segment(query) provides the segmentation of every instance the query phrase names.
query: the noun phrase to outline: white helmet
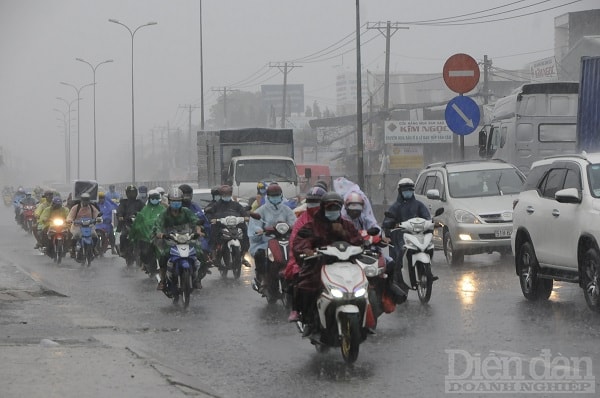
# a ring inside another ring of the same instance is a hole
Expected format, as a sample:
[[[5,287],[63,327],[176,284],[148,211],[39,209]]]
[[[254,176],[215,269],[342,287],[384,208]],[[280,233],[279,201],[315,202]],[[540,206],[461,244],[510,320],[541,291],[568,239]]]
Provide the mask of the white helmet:
[[[158,191],[158,192],[161,196],[165,194],[165,192],[164,188],[160,187],[156,187],[155,190]]]
[[[414,182],[412,179],[408,178],[401,178],[398,183],[398,189],[410,189],[414,190]]]

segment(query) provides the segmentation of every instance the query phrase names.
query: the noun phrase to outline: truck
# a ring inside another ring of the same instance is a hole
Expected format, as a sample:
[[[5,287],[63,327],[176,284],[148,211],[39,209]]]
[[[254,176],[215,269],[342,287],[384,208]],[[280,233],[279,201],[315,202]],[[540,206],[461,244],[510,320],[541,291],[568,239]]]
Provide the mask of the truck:
[[[600,152],[600,56],[594,57],[582,57],[581,62],[581,68],[579,98],[577,116],[577,127],[576,131],[577,141],[577,151]]]
[[[500,99],[493,105],[490,123],[479,132],[479,156],[485,158],[500,159],[513,164],[519,168],[523,173],[527,174],[532,163],[547,156],[566,153],[573,153],[576,149],[576,135],[579,83],[566,81],[549,82],[524,84],[508,96]]]
[[[285,198],[295,198],[299,193],[299,183],[294,158],[293,129],[248,128],[198,132],[198,181],[200,186],[212,186],[224,184],[233,186],[233,195],[240,201],[250,203],[256,196],[258,182],[277,182],[281,187]]]

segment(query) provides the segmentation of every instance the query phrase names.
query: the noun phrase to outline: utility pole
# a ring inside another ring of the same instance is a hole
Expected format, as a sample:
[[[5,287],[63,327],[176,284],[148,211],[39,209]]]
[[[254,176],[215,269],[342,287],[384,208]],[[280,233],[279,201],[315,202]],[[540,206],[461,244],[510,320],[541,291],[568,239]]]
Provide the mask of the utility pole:
[[[275,67],[279,69],[284,75],[283,90],[282,114],[281,123],[281,128],[285,128],[286,109],[287,89],[287,73],[295,68],[302,67],[292,64],[294,63],[282,62],[273,63],[269,62],[269,67]],[[281,67],[283,63],[283,68]]]
[[[355,5],[355,26],[356,34],[355,38],[356,44],[356,101],[357,113],[356,117],[357,145],[357,164],[358,184],[364,191],[369,192],[369,189],[365,188],[364,181],[363,135],[362,103],[362,65],[361,60],[360,37],[360,1],[356,0]]]
[[[190,105],[179,105],[179,108],[187,108],[188,110],[188,132],[187,155],[188,160],[187,158],[188,167],[192,168],[191,167],[193,156],[192,154],[195,148],[195,147],[192,146],[192,123],[191,118],[193,108],[194,109],[202,108],[201,107]]]
[[[484,73],[483,89],[484,95],[484,104],[488,104],[489,98],[488,74],[490,67],[491,69],[492,62],[493,61],[489,60],[487,55],[484,55],[483,71]]]
[[[389,20],[385,23],[381,22],[375,23],[367,23],[367,29],[377,29],[386,39],[386,55],[385,66],[384,89],[384,98],[383,109],[386,113],[389,109],[389,74],[390,52],[390,45],[391,37],[398,29],[408,29],[408,27],[403,27],[397,22],[392,24]],[[381,129],[381,133],[383,145],[383,161],[385,162],[387,158],[387,147],[385,144],[385,138],[384,123],[382,123]],[[383,199],[383,205],[387,204],[385,172],[388,170],[384,170],[382,177]]]
[[[227,126],[227,92],[235,91],[239,91],[240,90],[228,88],[224,86],[225,87],[219,88],[212,88],[212,91],[222,92],[223,96],[223,122],[224,126],[222,127],[226,128]]]

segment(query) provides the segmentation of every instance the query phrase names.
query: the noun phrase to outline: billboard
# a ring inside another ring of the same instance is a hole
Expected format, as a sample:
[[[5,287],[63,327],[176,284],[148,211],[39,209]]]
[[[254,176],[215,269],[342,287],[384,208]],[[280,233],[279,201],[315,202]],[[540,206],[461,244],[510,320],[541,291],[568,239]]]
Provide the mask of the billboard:
[[[283,85],[261,85],[262,100],[264,109],[270,114],[272,108],[276,115],[281,115],[283,99]],[[286,113],[304,113],[304,84],[286,84]]]

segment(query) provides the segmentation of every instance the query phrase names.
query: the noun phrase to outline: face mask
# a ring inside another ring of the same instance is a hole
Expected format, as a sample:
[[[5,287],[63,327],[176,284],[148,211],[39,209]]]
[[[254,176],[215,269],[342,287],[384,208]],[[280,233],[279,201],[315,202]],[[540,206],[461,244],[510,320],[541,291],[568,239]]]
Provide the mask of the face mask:
[[[232,200],[231,196],[223,196],[222,195],[221,200],[225,202],[230,202]]]
[[[401,192],[403,199],[408,200],[414,197],[414,192],[409,190],[410,191],[403,191]]]
[[[282,196],[268,196],[268,201],[274,205],[278,205],[282,203]]]
[[[329,211],[325,211],[325,216],[328,220],[333,221],[335,221],[340,218],[341,212],[340,210],[331,210]]]
[[[219,201],[221,198],[221,196],[219,195],[215,195],[214,198],[215,201]]]
[[[182,205],[182,202],[180,201],[173,201],[170,203],[170,207],[173,209],[181,209]]]
[[[156,205],[160,203],[160,199],[151,199],[149,200],[151,204]]]

